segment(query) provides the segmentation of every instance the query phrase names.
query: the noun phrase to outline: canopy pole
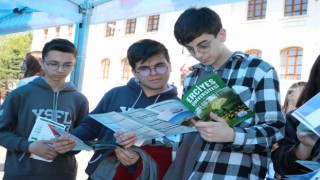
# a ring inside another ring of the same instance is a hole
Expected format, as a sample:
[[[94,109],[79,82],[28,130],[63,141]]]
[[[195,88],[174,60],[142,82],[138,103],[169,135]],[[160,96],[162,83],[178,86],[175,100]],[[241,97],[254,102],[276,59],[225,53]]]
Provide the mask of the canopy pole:
[[[71,75],[71,83],[72,81],[81,93],[82,89],[84,73],[86,58],[86,53],[88,38],[89,30],[89,26],[91,18],[92,7],[90,6],[89,5],[88,0],[86,0],[83,5],[79,5],[80,11],[83,15],[82,22],[78,24],[76,24],[76,29],[75,38],[74,42],[76,46],[78,51],[77,62],[75,66],[75,68]]]

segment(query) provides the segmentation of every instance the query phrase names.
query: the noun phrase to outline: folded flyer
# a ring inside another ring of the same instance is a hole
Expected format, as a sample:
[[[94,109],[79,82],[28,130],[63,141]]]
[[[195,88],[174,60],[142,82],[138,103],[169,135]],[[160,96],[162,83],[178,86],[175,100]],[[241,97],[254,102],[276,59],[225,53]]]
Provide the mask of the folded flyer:
[[[61,124],[46,118],[39,116],[38,116],[31,132],[29,136],[28,141],[48,140],[49,140],[56,137],[56,131],[53,130],[55,129],[59,129],[63,130],[65,129],[65,125]],[[44,161],[48,162],[52,162],[52,160],[47,160],[41,157],[31,154],[31,156],[30,157],[35,159]]]

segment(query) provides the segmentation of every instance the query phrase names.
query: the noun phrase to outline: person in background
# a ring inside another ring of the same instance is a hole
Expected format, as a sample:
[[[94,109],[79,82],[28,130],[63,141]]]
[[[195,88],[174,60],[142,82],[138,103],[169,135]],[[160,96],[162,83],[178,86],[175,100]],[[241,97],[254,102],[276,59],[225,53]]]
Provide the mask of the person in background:
[[[134,77],[130,79],[127,85],[116,87],[106,92],[95,109],[89,114],[96,114],[112,112],[124,112],[139,108],[144,108],[148,106],[165,100],[174,99],[179,100],[178,96],[177,88],[168,83],[171,71],[171,65],[168,51],[164,45],[157,41],[149,39],[143,39],[132,44],[127,51],[127,57],[131,67],[131,71]],[[120,132],[115,133],[89,116],[87,116],[80,126],[73,130],[71,133],[84,141],[95,140],[100,140],[116,142],[117,141],[126,147],[128,152],[132,158],[130,158],[121,151],[116,148],[115,152],[120,162],[112,171],[105,166],[112,156],[113,150],[103,152],[99,151],[95,151],[86,169],[86,173],[89,175],[89,179],[96,179],[100,177],[104,179],[135,179],[146,174],[142,172],[145,167],[142,163],[140,153],[128,148],[132,146],[136,139],[136,135],[132,133],[125,135]],[[172,161],[171,155],[172,149],[170,140],[159,139],[145,142],[141,148],[147,155],[151,161],[156,163],[158,170],[150,172],[161,180]],[[54,144],[55,149],[60,153],[64,153],[72,149],[74,144],[65,142],[64,137],[59,137]]]
[[[169,180],[174,179],[213,179],[217,180],[224,179],[263,179],[266,177],[267,169],[270,159],[272,145],[283,138],[284,128],[284,118],[281,109],[278,75],[273,67],[265,61],[258,58],[254,58],[239,51],[233,52],[227,48],[224,44],[227,38],[227,32],[223,27],[219,15],[214,11],[205,7],[201,8],[191,8],[184,11],[177,20],[174,27],[174,34],[177,42],[186,48],[192,56],[201,63],[193,66],[193,71],[184,79],[184,94],[196,83],[216,73],[226,83],[255,114],[255,116],[243,121],[236,126],[230,127],[224,119],[212,113],[210,115],[212,121],[206,122],[201,120],[197,121],[193,120],[194,125],[199,131],[195,133],[188,133],[184,134],[177,151],[175,159],[169,168],[164,178]]]
[[[190,70],[190,68],[185,62],[180,68],[181,75],[180,80],[182,86],[183,84],[183,82],[185,78],[189,72]]]
[[[295,109],[296,109],[296,104],[299,97],[301,93],[305,87],[307,82],[301,81],[292,84],[287,91],[285,98],[284,103],[282,107],[282,111],[284,114],[285,115],[289,112]],[[281,178],[281,176],[279,174],[274,171],[273,164],[271,161],[268,167],[267,175],[266,179],[269,180],[275,179],[276,180],[280,180]],[[273,151],[279,147],[278,143],[277,143],[273,145],[272,151]]]
[[[68,131],[79,125],[80,121],[87,115],[89,107],[87,98],[77,90],[73,84],[65,81],[67,76],[71,73],[76,62],[77,51],[73,43],[64,39],[55,39],[46,43],[43,49],[42,54],[45,74],[44,77],[39,77],[25,85],[12,91],[5,100],[0,110],[0,145],[7,149],[4,171],[4,180],[28,179],[37,180],[75,180],[77,173],[77,162],[73,154],[60,154],[53,149],[52,140],[45,140],[27,141],[34,126],[36,118],[39,116],[46,118],[66,126],[66,130]],[[31,158],[31,153],[47,160],[53,160],[52,162],[48,162]]]
[[[295,160],[309,160],[318,161],[320,157],[319,158],[320,148],[320,144],[319,137],[309,129],[302,124],[295,118],[292,115],[292,111],[287,113],[286,117],[285,134],[285,138],[278,142],[279,146],[277,149],[272,152],[272,158],[274,166],[275,171],[283,177],[286,175],[301,174],[305,173],[298,165]],[[309,78],[297,101],[295,107],[298,108],[310,99],[320,92],[320,55],[319,55],[313,65],[310,72]]]
[[[303,81],[302,81],[295,83],[290,86],[286,94],[283,106],[282,107],[282,112],[286,114],[291,111],[295,109],[296,109],[296,104],[301,93],[304,89],[307,83]]]
[[[40,51],[30,51],[32,52],[28,52],[23,60],[21,64],[21,70],[23,74],[26,72],[27,68],[26,62],[27,58],[26,56],[28,55],[32,55],[33,56],[37,59],[41,59],[40,65],[41,64],[42,66],[42,52]]]
[[[26,54],[26,55],[21,68],[24,72],[24,78],[19,81],[18,86],[19,87],[26,84],[30,82],[36,78],[40,76],[44,76],[44,70],[42,66],[42,57],[38,54],[42,52],[40,51],[34,51]]]
[[[0,104],[1,106],[8,95],[9,95],[10,91],[11,90],[2,90],[4,91],[0,91]]]

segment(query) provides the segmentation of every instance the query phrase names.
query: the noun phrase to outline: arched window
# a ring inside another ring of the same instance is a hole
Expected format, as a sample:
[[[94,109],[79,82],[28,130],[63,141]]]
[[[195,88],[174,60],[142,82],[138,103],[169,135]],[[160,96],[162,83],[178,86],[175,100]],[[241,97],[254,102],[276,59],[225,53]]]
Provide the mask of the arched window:
[[[101,76],[102,80],[108,80],[109,73],[110,63],[110,59],[106,58],[106,59],[101,60]]]
[[[284,12],[284,16],[296,16],[303,15],[307,14],[308,0],[286,0],[285,3]]]
[[[300,47],[287,47],[289,48],[282,49],[281,52],[281,67],[280,78],[283,79],[296,80],[300,80],[301,78],[301,70],[303,53],[303,49]]]
[[[250,0],[248,1],[248,5],[247,20],[266,19],[265,18],[266,14],[267,0]]]
[[[125,81],[129,80],[131,67],[130,66],[127,58],[125,58],[121,60],[121,68],[122,66],[121,71],[122,71],[121,76],[121,80],[127,80]]]
[[[262,51],[258,49],[251,49],[246,51],[245,52],[245,53],[250,55],[254,57],[261,58],[262,56]]]

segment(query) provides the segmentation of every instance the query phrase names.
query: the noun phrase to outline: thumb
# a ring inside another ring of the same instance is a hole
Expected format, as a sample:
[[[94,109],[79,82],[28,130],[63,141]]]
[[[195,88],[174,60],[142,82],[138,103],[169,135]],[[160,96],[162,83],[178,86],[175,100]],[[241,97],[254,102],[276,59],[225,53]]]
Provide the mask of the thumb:
[[[116,132],[114,133],[114,137],[117,138],[123,134],[123,132],[121,131]]]
[[[210,116],[213,121],[217,122],[226,123],[226,121],[225,120],[214,113],[212,112],[210,112]]]

